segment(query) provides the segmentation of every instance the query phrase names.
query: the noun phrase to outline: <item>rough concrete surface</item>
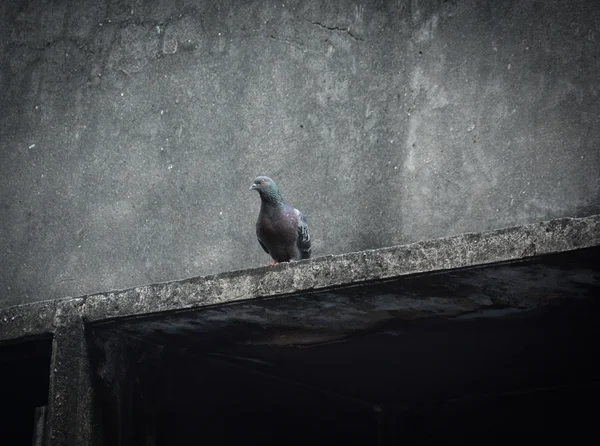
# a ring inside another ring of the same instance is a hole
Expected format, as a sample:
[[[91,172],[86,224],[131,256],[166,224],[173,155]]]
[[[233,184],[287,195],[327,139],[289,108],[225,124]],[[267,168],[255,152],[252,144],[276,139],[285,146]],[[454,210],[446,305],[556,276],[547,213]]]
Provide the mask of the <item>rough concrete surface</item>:
[[[117,318],[188,309],[228,303],[255,298],[279,296],[325,289],[343,285],[350,285],[420,273],[460,268],[521,259],[600,245],[600,215],[579,219],[559,219],[517,227],[463,235],[374,250],[321,257],[305,261],[224,273],[79,297],[40,302],[0,309],[0,340],[50,332],[56,328],[67,327],[75,320],[82,319],[85,323],[97,322]]]
[[[145,317],[128,318],[89,324],[90,356],[96,378],[96,407],[102,415],[102,445],[143,444],[140,439],[155,438],[153,444],[197,444],[201,438],[219,438],[220,444],[398,444],[412,435],[414,445],[431,433],[432,420],[453,417],[452,428],[462,432],[483,431],[489,438],[512,437],[536,430],[548,438],[556,436],[549,426],[558,426],[570,436],[582,426],[593,426],[592,416],[584,410],[574,413],[575,401],[588,401],[598,393],[598,375],[592,359],[598,354],[600,303],[600,246],[533,258],[522,261],[416,275],[378,282],[309,293],[301,292],[284,298],[247,300],[239,303]],[[457,408],[484,398],[501,412],[473,410],[471,416],[456,416]],[[370,426],[369,421],[383,412],[398,433],[395,441],[384,439],[380,423]],[[535,405],[525,408],[519,398],[507,409],[505,396],[516,393]],[[415,422],[408,413],[414,411],[426,420],[420,435],[414,434]],[[369,435],[359,439],[347,429],[362,423]],[[334,438],[305,431],[316,426],[326,426]],[[426,444],[447,444],[448,436],[436,431],[437,440]],[[360,415],[350,423],[346,410],[352,406]],[[276,429],[264,429],[261,422],[267,418]],[[291,417],[285,407],[296,407],[299,412]],[[465,444],[464,434],[451,443]],[[440,414],[438,409],[449,403],[446,413]],[[557,401],[557,389],[567,398]],[[315,395],[312,405],[303,398]],[[544,393],[554,396],[545,400]],[[481,435],[474,444],[481,444]]]
[[[92,333],[102,336],[129,337],[136,340],[143,339],[153,345],[166,345],[164,338],[171,338],[171,344],[180,346],[189,343],[209,349],[216,344],[217,332],[225,334],[229,344],[295,346],[320,344],[377,331],[383,331],[395,323],[426,318],[447,318],[461,320],[477,318],[499,318],[568,301],[578,302],[593,298],[600,287],[600,262],[593,262],[600,252],[600,247],[534,258],[518,263],[502,263],[480,267],[414,275],[391,280],[310,293],[301,293],[281,299],[252,299],[233,305],[217,305],[195,311],[175,312],[146,317],[119,319],[93,324]]]
[[[90,360],[88,356],[88,347],[85,337],[83,321],[76,314],[69,324],[57,328],[54,334],[51,365],[49,393],[50,397],[47,421],[48,431],[46,435],[48,446],[71,445],[86,445],[91,446],[95,444],[91,439],[93,424],[93,395],[92,376],[90,370]]]
[[[269,262],[253,236],[259,200],[246,189],[256,174],[267,174],[278,182],[285,198],[309,216],[315,255],[339,254],[568,216],[585,216],[600,212],[600,101],[599,56],[600,3],[594,0],[540,2],[532,0],[386,0],[379,2],[258,1],[66,0],[58,2],[13,0],[0,3],[0,306],[85,294],[262,265]]]
[[[245,401],[234,385],[265,392],[256,382],[237,381],[251,369],[271,382],[282,381],[295,396],[317,391],[317,395],[346,396],[341,402],[372,402],[367,408],[384,410],[374,403],[394,389],[397,395],[439,398],[440,391],[465,392],[465,385],[448,379],[451,358],[469,358],[471,362],[455,361],[464,370],[465,382],[483,395],[515,388],[524,382],[537,392],[547,377],[564,379],[563,366],[578,380],[595,374],[589,363],[594,356],[599,275],[600,215],[577,219],[561,219],[386,248],[324,257],[271,267],[262,267],[79,297],[29,303],[0,309],[0,339],[3,345],[32,345],[31,339],[51,334],[52,346],[47,346],[49,374],[47,401],[48,412],[46,431],[48,445],[142,444],[157,438],[155,444],[189,444],[185,438],[197,441],[198,425],[187,421],[178,429],[182,414],[192,415],[211,427],[210,418],[196,415],[202,406],[211,412],[224,401]],[[487,379],[485,386],[469,377],[472,362]],[[210,394],[219,397],[219,404],[196,405]],[[432,389],[428,371],[444,375]],[[417,360],[415,367],[405,367],[407,353]],[[515,374],[515,358],[521,358],[523,372]],[[31,383],[23,378],[14,385],[30,387]],[[216,383],[223,383],[232,396],[222,392]],[[590,389],[585,386],[579,391],[589,399]],[[393,381],[407,387],[403,390],[392,385]],[[252,408],[262,398],[251,398]],[[276,388],[269,394],[282,395]],[[415,390],[415,380],[423,387]]]

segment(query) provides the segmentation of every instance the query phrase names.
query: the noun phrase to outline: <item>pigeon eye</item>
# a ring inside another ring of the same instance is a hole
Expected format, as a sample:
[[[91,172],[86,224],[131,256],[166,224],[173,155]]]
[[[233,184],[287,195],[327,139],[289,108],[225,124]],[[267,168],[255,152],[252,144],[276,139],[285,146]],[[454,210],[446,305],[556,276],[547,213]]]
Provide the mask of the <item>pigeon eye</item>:
[[[264,178],[263,180],[262,178],[260,181],[260,184],[264,184],[265,182]]]

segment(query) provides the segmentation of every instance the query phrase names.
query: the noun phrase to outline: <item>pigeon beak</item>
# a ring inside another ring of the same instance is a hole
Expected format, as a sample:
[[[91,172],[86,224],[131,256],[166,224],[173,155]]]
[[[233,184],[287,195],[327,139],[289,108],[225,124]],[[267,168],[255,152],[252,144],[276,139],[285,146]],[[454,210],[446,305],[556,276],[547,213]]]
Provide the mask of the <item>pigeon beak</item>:
[[[249,190],[255,190],[257,186],[255,186],[257,185],[253,183],[250,187]]]

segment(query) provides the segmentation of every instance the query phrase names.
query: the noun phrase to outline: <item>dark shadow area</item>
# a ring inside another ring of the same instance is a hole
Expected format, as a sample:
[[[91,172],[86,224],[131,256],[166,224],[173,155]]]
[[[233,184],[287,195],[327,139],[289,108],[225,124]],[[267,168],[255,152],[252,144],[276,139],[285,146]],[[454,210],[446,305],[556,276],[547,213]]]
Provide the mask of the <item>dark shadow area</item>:
[[[98,433],[102,445],[278,444],[295,445],[361,444],[473,444],[505,442],[527,434],[539,441],[550,441],[560,437],[573,441],[593,433],[593,412],[587,410],[600,395],[600,375],[596,362],[600,332],[600,271],[597,260],[600,250],[596,248],[520,262],[402,278],[388,282],[185,312],[99,324],[89,327],[97,400],[100,417]]]
[[[1,403],[0,416],[0,444],[14,446],[31,446],[34,433],[36,418],[36,407],[47,406],[52,348],[52,337],[46,337],[33,340],[22,340],[18,342],[4,343],[0,344],[0,399]]]

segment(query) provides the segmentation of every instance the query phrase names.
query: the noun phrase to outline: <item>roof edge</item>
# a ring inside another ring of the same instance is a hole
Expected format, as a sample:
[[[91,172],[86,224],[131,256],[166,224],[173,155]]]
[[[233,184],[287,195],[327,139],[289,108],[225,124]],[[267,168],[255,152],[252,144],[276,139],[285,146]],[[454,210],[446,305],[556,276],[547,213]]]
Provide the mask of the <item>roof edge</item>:
[[[394,278],[402,276],[520,260],[543,255],[600,246],[600,214],[581,218],[563,218],[477,233],[466,233],[454,236],[371,250],[318,257],[308,260],[235,271],[135,287],[123,290],[98,293],[73,298],[68,297],[49,301],[40,301],[0,309],[0,341],[54,332],[56,327],[70,324],[74,319],[88,323],[124,317],[140,316],[163,312],[191,309],[211,305],[224,304],[255,298],[279,296]]]

